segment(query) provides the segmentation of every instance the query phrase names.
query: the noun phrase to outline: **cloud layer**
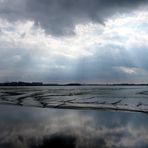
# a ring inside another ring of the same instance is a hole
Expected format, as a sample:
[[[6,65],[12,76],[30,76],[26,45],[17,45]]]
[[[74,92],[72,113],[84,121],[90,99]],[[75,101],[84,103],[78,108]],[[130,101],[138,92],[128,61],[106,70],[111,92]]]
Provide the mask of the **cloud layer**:
[[[0,3],[0,17],[7,19],[10,21],[23,20],[30,20],[34,21],[35,25],[38,26],[42,27],[45,31],[46,33],[58,36],[72,35],[75,33],[74,30],[76,24],[83,24],[91,22],[98,22],[104,25],[104,21],[109,17],[116,13],[127,12],[131,11],[131,10],[146,4],[148,0],[125,0],[121,2],[120,0],[23,0],[25,1],[20,0],[16,0],[12,2],[11,0],[1,0]]]

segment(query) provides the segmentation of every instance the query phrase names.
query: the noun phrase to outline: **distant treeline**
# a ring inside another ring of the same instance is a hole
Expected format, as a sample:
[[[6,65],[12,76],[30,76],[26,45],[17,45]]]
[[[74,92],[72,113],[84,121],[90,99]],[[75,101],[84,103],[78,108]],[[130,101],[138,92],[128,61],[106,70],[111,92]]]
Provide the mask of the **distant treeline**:
[[[54,83],[50,83],[36,82],[3,82],[5,83],[0,83],[0,86],[148,86],[148,84],[134,84],[126,83],[112,84],[88,84],[74,83],[62,84]]]
[[[3,83],[0,83],[0,86],[41,86],[44,84],[41,82],[7,82]]]
[[[46,84],[42,82],[3,82],[5,83],[0,83],[0,86],[77,86],[75,85],[79,86],[83,84],[75,83],[63,84],[49,83],[47,84],[46,82]]]

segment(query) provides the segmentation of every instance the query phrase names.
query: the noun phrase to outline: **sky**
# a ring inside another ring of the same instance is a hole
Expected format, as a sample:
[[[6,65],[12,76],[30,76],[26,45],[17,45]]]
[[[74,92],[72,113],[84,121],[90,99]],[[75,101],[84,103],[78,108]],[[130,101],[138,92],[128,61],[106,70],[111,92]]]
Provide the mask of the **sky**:
[[[67,83],[71,82],[82,83],[148,83],[148,31],[148,0],[13,0],[0,0],[0,82],[15,81],[25,81],[29,82],[34,81],[41,81],[47,83]]]

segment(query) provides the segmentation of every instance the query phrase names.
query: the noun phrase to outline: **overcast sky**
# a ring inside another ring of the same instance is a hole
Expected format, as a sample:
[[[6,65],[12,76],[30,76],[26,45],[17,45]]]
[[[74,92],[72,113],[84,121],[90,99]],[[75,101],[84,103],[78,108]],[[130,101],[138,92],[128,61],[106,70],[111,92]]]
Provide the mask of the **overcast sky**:
[[[0,0],[0,82],[11,81],[41,81],[51,83],[66,83],[70,82],[91,83],[148,83],[148,0]]]

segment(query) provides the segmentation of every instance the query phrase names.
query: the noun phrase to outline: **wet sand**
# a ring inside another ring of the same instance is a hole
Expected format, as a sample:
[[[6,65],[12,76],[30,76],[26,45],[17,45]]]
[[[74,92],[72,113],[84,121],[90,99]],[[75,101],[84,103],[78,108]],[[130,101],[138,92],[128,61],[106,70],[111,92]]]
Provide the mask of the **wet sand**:
[[[0,87],[0,104],[5,105],[12,105],[36,107],[45,108],[52,108],[75,109],[88,109],[111,110],[117,110],[126,111],[141,112],[148,113],[148,86],[88,86],[90,87],[84,86],[51,86],[33,87],[35,86],[29,87],[25,86],[27,87]]]

